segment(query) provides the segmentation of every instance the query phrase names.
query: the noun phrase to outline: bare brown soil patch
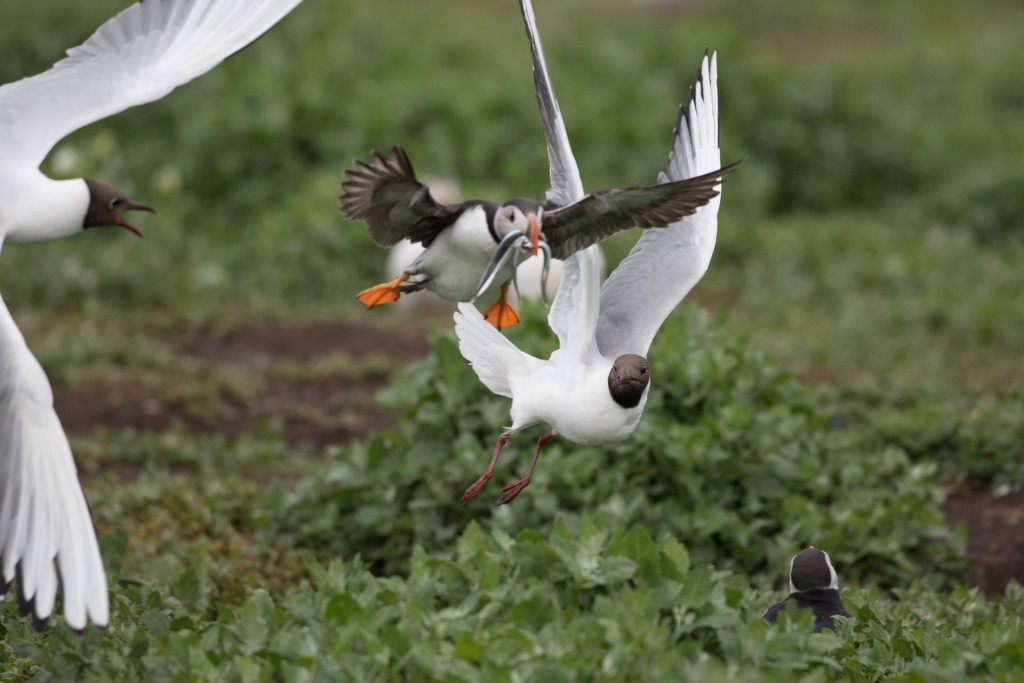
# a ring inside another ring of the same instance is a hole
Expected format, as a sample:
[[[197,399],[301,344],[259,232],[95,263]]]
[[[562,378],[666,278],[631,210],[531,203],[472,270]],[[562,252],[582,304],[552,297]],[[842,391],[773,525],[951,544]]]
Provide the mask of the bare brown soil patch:
[[[260,389],[242,396],[224,391],[216,397],[216,406],[198,406],[172,393],[158,396],[132,381],[93,382],[56,395],[56,409],[69,434],[87,434],[102,428],[132,428],[143,431],[160,431],[180,423],[193,430],[221,434],[232,437],[258,433],[268,420],[277,424],[291,443],[309,442],[319,446],[341,444],[387,427],[395,415],[376,404],[374,393],[387,384],[388,375],[402,364],[424,356],[430,350],[422,327],[411,326],[398,330],[331,321],[291,325],[272,323],[253,325],[219,337],[193,334],[182,340],[181,346],[190,356],[212,367],[223,366],[263,371]],[[350,359],[349,372],[307,377],[295,377],[273,371],[274,364],[284,361],[308,362],[341,353]]]
[[[944,507],[948,523],[954,525],[960,522],[965,522],[969,530],[967,554],[974,564],[968,575],[969,581],[991,595],[1002,592],[1011,578],[1024,585],[1024,494],[1021,490],[993,491],[990,486],[974,483],[958,485],[947,494],[947,500]]]

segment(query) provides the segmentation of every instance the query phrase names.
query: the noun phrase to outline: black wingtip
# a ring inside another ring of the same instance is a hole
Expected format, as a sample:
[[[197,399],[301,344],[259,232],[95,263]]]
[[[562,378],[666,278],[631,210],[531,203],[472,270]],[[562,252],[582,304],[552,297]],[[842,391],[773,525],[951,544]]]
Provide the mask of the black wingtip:
[[[704,63],[707,62],[709,75],[711,68],[711,51],[706,46],[700,65],[696,71],[694,83],[689,86],[687,95],[679,108],[675,127],[673,129],[671,139],[673,143],[669,153],[669,163],[671,161],[674,150],[674,142],[682,126],[685,125],[690,141],[691,147],[696,147],[693,122],[690,117],[690,109],[696,102],[698,85],[701,86],[700,91],[704,97],[708,96],[707,85],[704,80]],[[720,132],[720,119],[717,123]]]
[[[25,583],[20,564],[20,562],[17,569],[16,591],[19,616],[23,618],[30,618],[33,628],[38,633],[46,632],[48,625],[48,618],[37,616],[35,608],[35,598],[29,599],[25,594],[23,588]]]

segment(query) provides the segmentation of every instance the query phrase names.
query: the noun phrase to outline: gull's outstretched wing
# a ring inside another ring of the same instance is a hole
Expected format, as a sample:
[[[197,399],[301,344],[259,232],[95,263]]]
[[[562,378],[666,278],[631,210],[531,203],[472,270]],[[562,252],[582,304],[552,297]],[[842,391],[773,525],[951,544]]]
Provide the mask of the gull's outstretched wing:
[[[202,74],[261,36],[294,8],[302,0],[146,0],[130,6],[102,25],[85,43],[68,51],[67,56],[47,71],[0,87],[0,159],[16,159],[35,168],[59,140],[81,127],[134,106],[160,99],[177,87]]]
[[[409,159],[403,148],[395,145],[385,159],[374,150],[368,163],[357,159],[354,167],[346,171],[346,180],[341,184],[342,194],[339,199],[342,213],[347,219],[365,221],[371,236],[379,246],[390,247],[405,239],[429,245],[439,232],[453,223],[467,204],[451,205],[440,203],[433,199],[427,186],[417,181]]]
[[[600,266],[599,255],[594,248],[586,253],[578,252],[565,259],[560,284],[548,316],[549,325],[559,338],[561,350],[577,357],[585,357],[591,352],[597,319],[598,290],[600,282]],[[577,165],[571,150],[556,98],[551,86],[533,11],[530,0],[520,0],[521,7],[531,51],[536,94],[548,149],[551,187],[546,198],[554,204],[560,206],[577,202],[585,196]]]
[[[604,357],[614,358],[625,353],[645,355],[658,330],[668,315],[705,273],[710,262],[717,236],[717,214],[721,196],[711,200],[692,215],[663,229],[645,231],[628,256],[611,275],[601,289],[599,318],[596,332],[598,349]],[[706,52],[696,82],[691,88],[688,100],[681,108],[666,171],[659,175],[659,183],[666,183],[705,174],[720,167],[719,132],[716,54],[709,58]]]
[[[570,204],[583,198],[584,192],[578,168],[570,147],[562,117],[549,78],[534,14],[530,0],[521,0],[520,4],[531,52],[536,93],[547,145],[549,159],[551,187],[546,196],[549,201],[560,206]]]
[[[28,347],[0,297],[0,585],[5,589],[16,578],[18,598],[24,614],[30,613],[38,624],[51,614],[58,588],[62,588],[64,614],[68,625],[81,631],[89,619],[101,626],[108,624],[109,610],[107,583],[97,541],[65,432],[55,412],[51,388],[43,370]]]

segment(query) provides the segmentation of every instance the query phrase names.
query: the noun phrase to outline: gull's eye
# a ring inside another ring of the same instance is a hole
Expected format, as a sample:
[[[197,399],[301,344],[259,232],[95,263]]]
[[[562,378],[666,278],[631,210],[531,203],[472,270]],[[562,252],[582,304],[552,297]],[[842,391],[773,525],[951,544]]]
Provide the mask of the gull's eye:
[[[648,369],[649,369],[647,365],[643,365],[641,368],[641,373],[642,375],[646,375],[648,373]]]
[[[113,211],[118,209],[118,208],[122,203],[120,199],[115,197],[110,199],[108,203],[108,209]]]

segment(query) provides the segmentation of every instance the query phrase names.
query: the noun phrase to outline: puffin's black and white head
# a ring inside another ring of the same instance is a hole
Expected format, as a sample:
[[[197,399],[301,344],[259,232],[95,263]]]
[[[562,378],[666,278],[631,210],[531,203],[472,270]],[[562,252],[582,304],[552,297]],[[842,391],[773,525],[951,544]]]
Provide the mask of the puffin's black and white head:
[[[83,229],[95,227],[120,227],[142,237],[142,233],[120,216],[120,212],[127,211],[143,211],[151,213],[156,213],[154,209],[146,205],[133,202],[116,188],[106,182],[90,179],[84,179],[91,195],[89,205],[83,221]]]
[[[496,241],[501,242],[507,235],[515,233],[527,236],[531,246],[531,256],[538,253],[540,241],[540,226],[543,214],[543,207],[535,201],[525,198],[516,198],[508,201],[499,208],[494,217],[494,230]]]
[[[635,354],[625,354],[618,357],[613,364],[608,376],[608,387],[613,400],[620,406],[624,408],[634,408],[639,404],[650,381],[650,369],[646,358]]]
[[[793,557],[790,569],[790,591],[794,593],[818,589],[838,590],[838,579],[829,557],[828,553],[813,546],[809,546]]]
[[[528,251],[531,256],[543,251],[543,259],[541,291],[546,292],[551,259],[551,250],[540,229],[544,210],[541,204],[526,198],[517,198],[507,201],[496,209],[493,214],[489,214],[488,225],[491,235],[498,244],[478,284],[476,296],[482,295],[509,261],[512,262],[513,279],[521,254]]]

